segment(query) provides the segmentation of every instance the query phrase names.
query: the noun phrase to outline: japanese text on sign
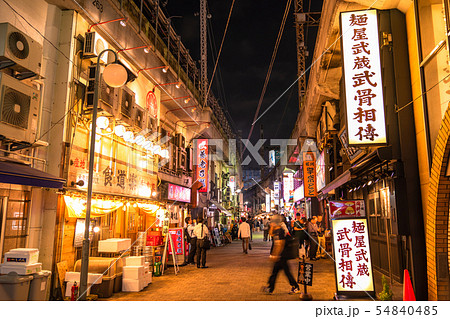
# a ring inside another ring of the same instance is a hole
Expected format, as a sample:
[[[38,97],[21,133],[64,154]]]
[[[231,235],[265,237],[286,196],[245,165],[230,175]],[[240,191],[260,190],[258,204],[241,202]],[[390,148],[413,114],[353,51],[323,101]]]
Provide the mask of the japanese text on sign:
[[[312,286],[313,274],[313,264],[309,263],[300,262],[299,264],[298,277],[298,283],[304,285]]]
[[[342,39],[347,115],[348,131],[348,145],[381,144],[386,143],[386,136],[384,106],[380,60],[378,33],[377,10],[364,10],[366,11],[346,12],[341,13]]]
[[[367,227],[367,219],[363,218],[358,218],[354,219],[332,219],[333,234],[333,238],[335,250],[335,261],[337,288],[338,292],[361,291],[365,291],[370,292],[374,290],[373,281],[373,274],[370,254],[369,239]]]
[[[304,189],[304,193],[305,191],[304,197],[316,197],[317,195],[316,182],[316,177],[315,158],[314,153],[310,152],[307,152],[303,153],[303,169]]]
[[[197,181],[199,181],[202,185],[202,187],[197,191],[200,192],[207,192],[208,188],[208,140],[206,139],[198,139],[197,142]]]

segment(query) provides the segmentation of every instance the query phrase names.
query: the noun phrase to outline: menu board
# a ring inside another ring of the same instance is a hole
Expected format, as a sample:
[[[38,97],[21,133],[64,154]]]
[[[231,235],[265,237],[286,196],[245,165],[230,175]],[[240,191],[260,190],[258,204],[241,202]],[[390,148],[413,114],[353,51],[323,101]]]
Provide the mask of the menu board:
[[[367,218],[346,218],[342,219],[332,219],[333,238],[337,293],[346,295],[369,294],[374,295],[374,282],[369,241],[369,236],[367,228]]]
[[[174,245],[175,255],[184,255],[185,253],[184,238],[184,229],[182,228],[172,228],[168,230],[168,231],[172,239],[173,245]],[[170,245],[168,245],[168,250],[169,254],[172,254],[172,250]]]
[[[329,203],[330,211],[330,215],[331,219],[335,218],[354,217],[366,217],[365,211],[364,200],[344,200],[342,201],[330,201]]]

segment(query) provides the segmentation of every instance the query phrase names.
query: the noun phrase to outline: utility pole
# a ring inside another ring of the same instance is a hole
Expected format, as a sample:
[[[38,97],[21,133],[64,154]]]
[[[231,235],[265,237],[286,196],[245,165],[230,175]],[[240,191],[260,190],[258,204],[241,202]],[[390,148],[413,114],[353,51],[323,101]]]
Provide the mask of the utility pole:
[[[207,0],[200,0],[200,42],[201,64],[201,80],[200,78],[202,96],[204,100],[204,105],[206,105],[207,98],[206,93],[207,95],[207,82],[208,84],[207,75]]]
[[[303,101],[306,90],[306,79],[305,75],[306,69],[306,58],[308,54],[307,48],[305,42],[305,26],[318,26],[320,21],[320,12],[304,12],[303,0],[295,0],[294,7],[294,11],[296,34],[297,57],[298,67],[297,71],[298,81],[298,91],[299,109],[302,110],[303,106]]]

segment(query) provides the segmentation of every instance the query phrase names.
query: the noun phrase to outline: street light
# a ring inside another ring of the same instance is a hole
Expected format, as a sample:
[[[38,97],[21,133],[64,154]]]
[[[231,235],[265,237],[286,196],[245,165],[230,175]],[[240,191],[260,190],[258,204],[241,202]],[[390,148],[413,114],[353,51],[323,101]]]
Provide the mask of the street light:
[[[85,229],[85,233],[83,242],[80,278],[80,290],[81,294],[79,300],[86,301],[89,258],[89,233],[90,219],[93,184],[93,174],[94,168],[96,125],[99,95],[100,69],[100,61],[101,57],[105,52],[109,51],[113,53],[115,58],[113,63],[106,66],[103,72],[103,79],[110,87],[121,87],[127,82],[127,72],[123,66],[117,63],[118,62],[117,53],[111,49],[105,49],[98,55],[96,69],[94,87],[94,95],[92,117],[92,125],[90,141],[90,148],[88,174],[87,199],[86,204]]]

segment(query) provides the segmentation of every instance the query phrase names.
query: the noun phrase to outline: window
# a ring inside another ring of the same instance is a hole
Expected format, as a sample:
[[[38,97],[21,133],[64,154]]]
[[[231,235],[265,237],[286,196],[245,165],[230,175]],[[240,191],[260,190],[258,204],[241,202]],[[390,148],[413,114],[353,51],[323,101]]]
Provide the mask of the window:
[[[3,231],[0,237],[3,239],[2,255],[3,254],[15,248],[25,248],[28,232],[28,223],[29,207],[30,201],[28,192],[20,192],[21,196],[7,197],[3,197],[1,206],[0,207],[1,212],[0,216],[4,222]]]
[[[417,7],[420,36],[421,58],[420,65],[423,81],[424,100],[427,108],[427,118],[429,125],[429,134],[430,149],[434,149],[435,143],[442,119],[448,106],[450,99],[450,92],[448,89],[448,83],[450,79],[449,58],[447,46],[447,30],[449,30],[449,19],[446,19],[449,0],[441,1],[443,0],[417,0]]]

